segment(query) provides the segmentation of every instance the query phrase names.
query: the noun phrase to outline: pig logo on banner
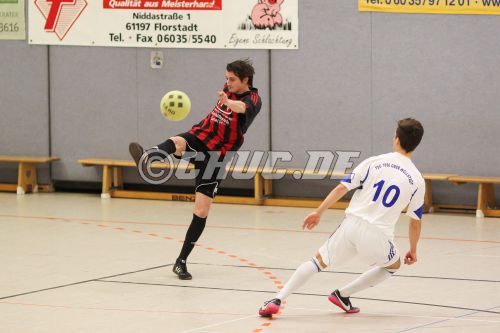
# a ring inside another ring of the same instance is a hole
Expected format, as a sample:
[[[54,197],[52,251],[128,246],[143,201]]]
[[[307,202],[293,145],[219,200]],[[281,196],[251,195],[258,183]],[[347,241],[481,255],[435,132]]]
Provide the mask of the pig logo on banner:
[[[260,29],[267,29],[265,28],[273,29],[277,27],[281,27],[283,24],[283,19],[280,13],[281,5],[285,0],[259,0],[257,4],[253,8],[251,16],[251,20],[255,28]]]

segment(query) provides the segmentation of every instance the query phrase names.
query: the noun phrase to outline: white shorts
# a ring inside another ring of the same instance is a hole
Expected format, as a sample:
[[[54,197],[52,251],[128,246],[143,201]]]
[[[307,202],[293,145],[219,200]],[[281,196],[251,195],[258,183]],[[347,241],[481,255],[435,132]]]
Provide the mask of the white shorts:
[[[358,254],[364,262],[370,265],[376,265],[382,267],[386,267],[392,265],[399,259],[400,255],[398,250],[392,239],[391,239],[379,228],[360,218],[347,215],[339,227],[321,247],[318,251],[323,262],[320,264],[323,269],[332,265],[337,266],[345,263],[352,259]]]

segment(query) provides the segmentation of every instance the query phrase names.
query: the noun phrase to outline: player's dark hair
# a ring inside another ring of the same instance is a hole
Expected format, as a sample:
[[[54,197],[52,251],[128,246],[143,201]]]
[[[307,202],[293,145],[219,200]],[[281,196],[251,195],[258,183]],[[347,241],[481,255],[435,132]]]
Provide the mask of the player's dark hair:
[[[407,152],[411,152],[414,151],[421,141],[424,133],[424,130],[422,125],[419,121],[412,118],[407,118],[398,121],[398,126],[396,131],[396,135],[399,139],[401,147]]]
[[[255,71],[252,63],[250,59],[246,58],[246,59],[237,60],[228,64],[226,68],[227,71],[233,73],[243,82],[244,78],[248,78],[248,82],[249,86],[253,86],[253,77],[255,73]]]

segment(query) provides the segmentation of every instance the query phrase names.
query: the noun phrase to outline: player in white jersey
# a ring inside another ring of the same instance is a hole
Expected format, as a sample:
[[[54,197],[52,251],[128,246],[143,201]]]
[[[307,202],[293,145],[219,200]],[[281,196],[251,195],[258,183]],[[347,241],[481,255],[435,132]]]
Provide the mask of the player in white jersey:
[[[424,179],[411,160],[412,153],[421,141],[424,131],[421,123],[414,119],[408,118],[399,121],[393,141],[394,152],[368,158],[356,167],[350,175],[342,180],[340,184],[330,193],[318,208],[304,219],[303,228],[311,229],[317,226],[323,213],[332,205],[339,200],[350,190],[356,190],[345,213],[346,217],[338,228],[320,248],[316,255],[310,260],[305,262],[297,269],[281,291],[271,300],[266,302],[259,310],[259,315],[268,317],[278,312],[282,301],[314,275],[330,266],[338,266],[359,255],[368,265],[375,266],[346,286],[331,293],[329,300],[347,313],[357,313],[360,309],[351,305],[350,296],[367,288],[377,285],[390,277],[400,268],[400,254],[393,240],[395,225],[402,211],[407,207],[407,214],[410,218],[409,229],[410,248],[404,258],[404,263],[410,265],[417,261],[417,245],[420,235],[425,189]]]

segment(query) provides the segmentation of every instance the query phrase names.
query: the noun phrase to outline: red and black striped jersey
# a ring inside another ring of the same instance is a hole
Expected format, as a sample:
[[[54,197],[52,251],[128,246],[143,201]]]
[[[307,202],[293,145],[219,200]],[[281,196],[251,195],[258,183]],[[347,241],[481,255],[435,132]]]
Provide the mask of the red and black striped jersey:
[[[219,151],[222,157],[229,151],[237,151],[242,145],[244,141],[244,135],[261,109],[261,99],[258,93],[258,89],[251,87],[249,91],[241,94],[229,93],[227,86],[224,86],[224,91],[230,100],[238,100],[243,101],[246,105],[246,109],[245,113],[238,113],[234,112],[225,105],[223,105],[218,102],[210,114],[209,114],[199,123],[193,126],[189,133],[195,136],[204,143],[208,151]]]

